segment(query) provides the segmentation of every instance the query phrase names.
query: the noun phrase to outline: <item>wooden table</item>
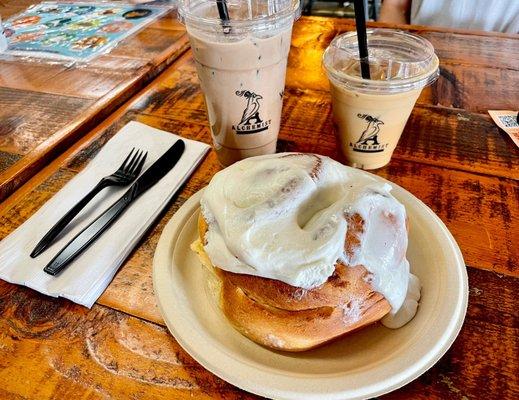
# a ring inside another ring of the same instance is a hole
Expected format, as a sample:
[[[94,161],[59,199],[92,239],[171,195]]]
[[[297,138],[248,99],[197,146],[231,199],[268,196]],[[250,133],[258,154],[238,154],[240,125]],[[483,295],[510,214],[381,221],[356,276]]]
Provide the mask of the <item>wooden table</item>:
[[[390,399],[515,399],[519,396],[518,254],[519,216],[519,152],[510,139],[493,124],[485,110],[511,108],[519,104],[519,37],[494,34],[452,32],[414,26],[406,27],[432,41],[441,60],[441,77],[437,83],[424,91],[413,112],[391,163],[375,173],[404,187],[431,207],[447,225],[460,245],[468,268],[470,295],[466,321],[457,340],[445,356],[428,372],[403,388],[384,397]],[[0,398],[133,398],[137,399],[196,398],[254,399],[209,373],[184,352],[165,328],[154,299],[151,277],[152,258],[160,233],[175,211],[195,192],[205,185],[219,169],[215,154],[211,152],[120,270],[111,284],[91,310],[66,301],[48,298],[29,289],[0,282]],[[151,84],[35,176],[2,204],[0,211],[0,237],[5,236],[34,212],[84,166],[113,134],[131,119],[193,139],[210,142],[209,130],[191,52],[187,52]],[[319,64],[323,50],[336,34],[353,28],[351,21],[319,18],[302,18],[295,26],[288,70],[279,146],[280,150],[314,152],[340,159],[333,133],[328,86]]]
[[[98,57],[85,66],[69,67],[57,64],[15,61],[0,61],[0,201],[4,199],[57,155],[98,124],[157,75],[188,48],[188,38],[182,25],[176,21],[176,11],[170,11],[137,33],[123,41],[108,54]],[[36,1],[32,0],[2,0],[0,4],[0,14],[4,19],[23,10]]]

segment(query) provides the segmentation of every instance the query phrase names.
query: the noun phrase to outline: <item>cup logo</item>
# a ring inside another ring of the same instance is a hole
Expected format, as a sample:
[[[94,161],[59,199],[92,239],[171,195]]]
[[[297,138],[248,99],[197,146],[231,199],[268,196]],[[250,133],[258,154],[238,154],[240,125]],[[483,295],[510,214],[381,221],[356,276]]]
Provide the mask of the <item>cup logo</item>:
[[[251,91],[246,90],[242,91],[236,91],[235,94],[248,100],[240,122],[236,125],[232,125],[232,129],[238,134],[249,134],[258,133],[267,130],[271,122],[270,120],[264,121],[261,119],[259,114],[260,110],[260,105],[259,101],[264,98],[262,96]]]
[[[388,143],[380,144],[378,136],[380,131],[380,125],[384,125],[384,122],[377,118],[366,114],[357,114],[357,117],[362,119],[367,122],[367,126],[356,143],[350,143],[350,147],[352,147],[354,151],[368,153],[382,152],[388,145]]]

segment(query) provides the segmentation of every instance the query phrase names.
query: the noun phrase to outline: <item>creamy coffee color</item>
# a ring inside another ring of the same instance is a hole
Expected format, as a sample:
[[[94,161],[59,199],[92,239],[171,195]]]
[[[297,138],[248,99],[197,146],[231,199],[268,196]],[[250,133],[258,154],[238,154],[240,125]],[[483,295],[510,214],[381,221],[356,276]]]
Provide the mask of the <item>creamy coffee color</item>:
[[[292,27],[295,16],[293,7],[297,6],[297,0],[272,2],[229,3],[230,20],[227,26],[218,19],[214,2],[201,2],[189,12],[194,16],[208,18],[211,23],[205,24],[202,20],[195,23],[185,22],[196,64],[198,76],[204,96],[210,128],[219,160],[224,165],[229,165],[238,160],[255,155],[270,154],[275,152],[281,117],[287,60],[290,47]]]
[[[371,274],[371,285],[390,302],[393,311],[382,321],[390,327],[400,327],[414,316],[419,295],[419,285],[409,270],[409,264],[405,255],[407,246],[406,214],[403,205],[389,194],[391,187],[357,170],[342,165],[326,157],[310,154],[283,153],[245,159],[216,174],[205,191],[201,201],[202,212],[208,225],[204,249],[213,264],[225,270],[279,280],[294,286],[309,289],[322,285],[334,272],[336,261],[341,260],[348,265],[364,265]],[[344,214],[360,214],[364,221],[364,231],[360,245],[350,257],[344,251],[344,240],[348,227]]]
[[[417,89],[402,93],[379,95],[360,93],[330,81],[330,86],[332,97],[333,115],[337,138],[340,144],[343,153],[351,166],[364,169],[375,169],[386,165],[390,160],[417,99],[423,89]]]
[[[218,42],[188,29],[201,87],[204,94],[208,118],[215,145],[220,161],[225,165],[249,156],[274,153],[280,124],[287,60],[291,36],[291,25],[285,29],[264,38],[250,36],[235,42]]]
[[[365,169],[376,169],[388,164],[413,108],[423,88],[437,79],[439,62],[430,43],[419,36],[400,31],[385,29],[367,30],[369,55],[370,79],[361,77],[356,32],[347,33],[337,36],[323,54],[323,64],[329,78],[332,98],[333,115],[338,141],[349,165]]]

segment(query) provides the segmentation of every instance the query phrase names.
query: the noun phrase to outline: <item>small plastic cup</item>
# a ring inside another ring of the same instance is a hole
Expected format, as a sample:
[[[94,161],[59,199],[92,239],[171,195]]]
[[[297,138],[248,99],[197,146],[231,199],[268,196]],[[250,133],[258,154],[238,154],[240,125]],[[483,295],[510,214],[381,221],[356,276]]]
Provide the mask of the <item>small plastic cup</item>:
[[[299,17],[299,0],[230,0],[226,2],[230,20],[224,21],[220,19],[216,1],[198,0],[179,0],[179,19],[186,26],[195,60],[199,81],[204,94],[207,113],[215,149],[222,165],[226,166],[247,157],[275,153],[280,122],[288,54],[290,47],[293,22]]]
[[[351,166],[364,169],[377,169],[389,163],[410,114],[423,88],[436,80],[439,74],[439,61],[430,42],[419,36],[401,31],[386,29],[375,29],[367,31],[371,80],[361,78],[356,32],[350,32],[337,36],[325,51],[323,57],[323,65],[330,82],[334,122],[336,127],[336,133],[347,162]]]

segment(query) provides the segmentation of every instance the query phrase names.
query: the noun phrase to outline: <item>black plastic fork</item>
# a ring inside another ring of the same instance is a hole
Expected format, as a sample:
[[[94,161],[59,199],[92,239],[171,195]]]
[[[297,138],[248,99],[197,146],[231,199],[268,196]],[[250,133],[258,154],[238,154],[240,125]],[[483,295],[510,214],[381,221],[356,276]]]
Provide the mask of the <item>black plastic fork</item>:
[[[135,151],[135,148],[133,148],[120,167],[112,174],[101,179],[101,181],[70,210],[49,230],[36,246],[30,255],[33,259],[43,252],[44,252],[58,235],[89,202],[103,189],[110,186],[125,186],[134,181],[141,171],[148,154],[140,150]]]

